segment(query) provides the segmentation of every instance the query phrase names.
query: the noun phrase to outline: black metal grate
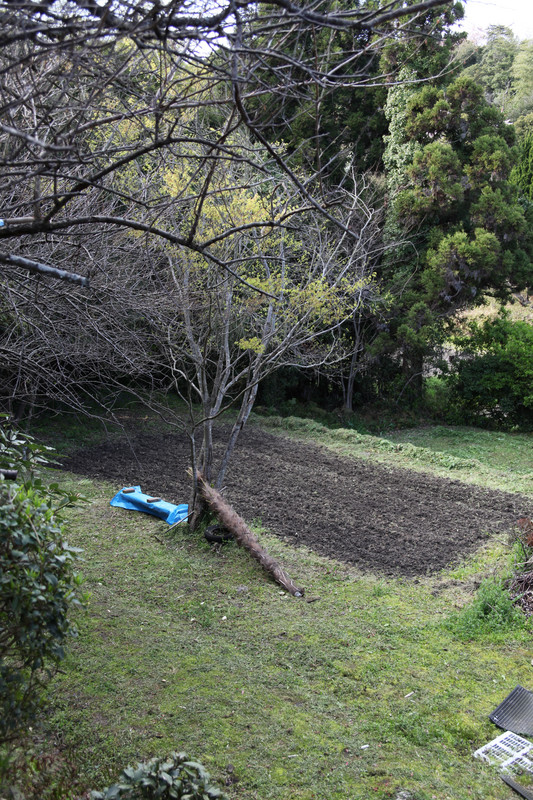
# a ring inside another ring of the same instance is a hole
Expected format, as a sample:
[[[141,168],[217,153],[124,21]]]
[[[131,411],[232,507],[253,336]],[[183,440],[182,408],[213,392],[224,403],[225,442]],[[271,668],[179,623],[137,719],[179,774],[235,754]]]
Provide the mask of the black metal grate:
[[[533,800],[533,791],[524,786],[508,776],[503,774],[499,775],[505,783],[523,797],[527,800]]]
[[[533,693],[523,687],[518,685],[508,696],[489,716],[490,720],[503,729],[518,734],[533,735]]]

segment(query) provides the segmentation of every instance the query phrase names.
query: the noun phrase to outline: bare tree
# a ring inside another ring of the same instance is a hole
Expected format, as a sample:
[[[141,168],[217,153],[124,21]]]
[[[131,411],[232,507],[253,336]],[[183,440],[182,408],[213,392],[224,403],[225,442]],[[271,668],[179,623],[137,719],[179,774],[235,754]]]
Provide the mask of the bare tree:
[[[381,8],[336,10],[314,4],[297,5],[286,0],[193,4],[79,0],[67,2],[13,2],[0,2],[0,163],[2,172],[0,221],[0,366],[8,398],[32,401],[40,394],[79,404],[81,388],[86,397],[101,397],[101,385],[120,387],[126,383],[160,389],[173,385],[189,404],[190,418],[179,421],[190,433],[192,462],[220,485],[234,443],[252,408],[259,379],[281,364],[325,363],[338,356],[338,327],[363,301],[369,265],[362,197],[326,187],[322,179],[326,165],[317,157],[314,171],[306,175],[266,131],[294,123],[279,113],[284,98],[311,99],[319,110],[323,96],[339,86],[364,86],[393,79],[389,74],[371,78],[369,68],[389,36],[408,36],[412,21],[448,0],[427,0],[419,3],[389,2]],[[240,411],[216,476],[212,469],[212,420],[231,401],[240,400]],[[328,45],[320,52],[304,44],[319,30],[328,31]],[[336,32],[353,32],[342,40],[344,49],[334,46]]]
[[[218,240],[211,263],[200,253],[129,232],[94,236],[89,257],[106,265],[104,270],[94,270],[90,291],[47,281],[42,303],[33,303],[23,280],[11,302],[6,355],[25,363],[25,369],[12,370],[12,397],[23,398],[22,375],[30,383],[29,402],[34,403],[39,392],[62,400],[72,407],[84,400],[111,401],[126,385],[189,435],[193,475],[200,471],[220,488],[235,444],[252,410],[260,380],[282,365],[325,368],[345,356],[342,325],[365,304],[372,280],[369,255],[362,243],[371,236],[373,214],[358,194],[343,193],[344,230],[330,227],[315,210],[296,206],[290,181],[277,177],[275,197],[284,225],[261,225],[265,202],[272,202],[268,175],[259,180],[245,159],[228,164],[218,161],[210,171],[210,190],[204,198],[202,226]],[[178,195],[186,176],[189,157],[169,155],[160,166],[160,181],[150,187],[150,198],[162,189]],[[237,406],[237,416],[223,452],[214,459],[213,421],[232,404]],[[175,415],[159,401],[160,392],[170,390],[180,395],[188,410]],[[173,204],[160,214],[169,232],[182,222],[186,211],[175,221]],[[143,177],[135,174],[128,179],[142,186]],[[353,235],[357,232],[361,246],[354,245]],[[11,281],[9,299],[13,296],[15,282]],[[249,148],[246,137],[240,148]]]
[[[160,152],[194,146],[194,165],[244,158],[227,143],[231,132],[243,126],[250,131],[253,148],[268,155],[267,169],[288,175],[299,198],[337,223],[328,197],[317,200],[310,190],[321,173],[302,178],[262,131],[266,118],[255,111],[260,100],[275,112],[277,100],[291,94],[298,98],[344,85],[366,85],[377,80],[368,76],[369,63],[389,36],[407,35],[411,22],[430,8],[446,5],[447,0],[428,0],[410,5],[393,1],[380,8],[324,12],[319,5],[296,5],[286,0],[264,3],[234,2],[188,6],[174,1],[164,5],[119,0],[102,6],[91,0],[52,2],[1,2],[0,113],[3,219],[0,235],[12,249],[25,237],[39,234],[72,235],[72,231],[107,225],[141,230],[211,258],[212,242],[201,234],[203,196],[209,189],[209,170],[204,176],[204,186],[192,180],[178,199],[179,205],[193,204],[194,212],[180,231],[172,234],[158,225],[160,207],[151,208],[142,196],[132,196],[121,177],[149,162],[152,176],[156,171]],[[300,45],[308,33],[319,28],[333,32],[351,30],[358,34],[345,53],[328,46],[320,53],[308,51]],[[215,124],[209,135],[186,124],[189,113],[204,110],[206,119],[226,116],[225,125]],[[95,202],[87,214],[82,200],[88,196],[106,197],[112,192],[117,204],[112,212],[98,214]],[[265,171],[265,159],[257,164],[251,151],[248,160],[260,173]],[[131,124],[131,139],[115,133]]]
[[[234,267],[230,273],[224,266],[208,265],[202,255],[171,252],[169,260],[173,282],[174,315],[167,323],[166,362],[170,364],[175,389],[189,405],[190,433],[201,427],[201,445],[197,451],[195,437],[191,435],[191,460],[195,471],[200,470],[208,480],[221,487],[233,448],[254,404],[260,380],[282,365],[322,368],[346,356],[341,327],[357,307],[364,306],[372,278],[368,270],[368,254],[353,242],[356,231],[361,242],[367,227],[372,227],[372,215],[357,194],[344,193],[344,230],[332,229],[315,210],[295,208],[291,183],[277,180],[276,201],[286,218],[283,225],[255,227],[255,220],[262,217],[263,183],[254,186],[251,178],[237,191],[237,182],[230,169],[212,170],[212,194],[203,207],[205,219],[220,225],[225,232],[245,215],[252,230],[238,228],[234,235],[222,237],[215,252],[223,265],[230,261]],[[214,419],[232,402],[239,410],[223,453],[215,467],[213,456],[212,426]],[[227,182],[233,189],[221,204]],[[247,172],[250,166],[240,164],[238,170]],[[195,404],[202,411],[195,416]]]

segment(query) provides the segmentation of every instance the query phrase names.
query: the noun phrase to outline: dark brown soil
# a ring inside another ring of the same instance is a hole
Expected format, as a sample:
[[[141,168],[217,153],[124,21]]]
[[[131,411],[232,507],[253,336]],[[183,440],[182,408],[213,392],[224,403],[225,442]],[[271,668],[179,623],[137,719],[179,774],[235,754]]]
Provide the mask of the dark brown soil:
[[[458,561],[481,544],[491,532],[512,530],[519,517],[533,515],[533,500],[514,494],[495,491],[408,470],[398,469],[338,456],[324,448],[298,442],[251,427],[244,431],[238,444],[225,485],[224,496],[247,521],[259,521],[271,532],[295,544],[303,544],[319,553],[375,572],[411,576],[433,572]],[[143,490],[177,503],[188,502],[189,484],[186,475],[188,451],[185,439],[176,434],[141,434],[132,441],[135,454],[126,441],[108,443],[79,450],[65,464],[65,468],[80,474],[112,481],[118,490],[127,485],[140,484]]]

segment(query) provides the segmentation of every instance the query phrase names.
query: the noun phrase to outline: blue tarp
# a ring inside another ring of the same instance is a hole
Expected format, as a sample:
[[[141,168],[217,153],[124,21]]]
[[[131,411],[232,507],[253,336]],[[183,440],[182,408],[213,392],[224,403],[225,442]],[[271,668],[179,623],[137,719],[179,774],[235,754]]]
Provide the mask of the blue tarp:
[[[184,520],[188,517],[188,505],[184,504],[176,505],[165,501],[161,499],[157,499],[153,502],[147,502],[154,499],[151,495],[143,493],[140,486],[134,486],[132,487],[126,487],[117,493],[110,502],[110,506],[122,507],[127,509],[139,511],[153,515],[165,521],[170,525],[173,525]]]

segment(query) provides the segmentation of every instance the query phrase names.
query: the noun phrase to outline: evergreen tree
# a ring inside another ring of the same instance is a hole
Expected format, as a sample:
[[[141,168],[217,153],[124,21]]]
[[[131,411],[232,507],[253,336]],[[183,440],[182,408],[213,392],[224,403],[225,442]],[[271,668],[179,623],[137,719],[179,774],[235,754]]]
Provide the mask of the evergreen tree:
[[[519,41],[510,29],[503,26],[488,27],[486,43],[478,48],[470,41],[458,50],[458,57],[466,65],[462,74],[474,80],[483,88],[486,100],[497,107],[505,116],[514,121],[531,112],[533,108],[533,41],[529,40]]]
[[[518,42],[511,29],[504,26],[495,25],[488,28],[487,33],[487,43],[483,49],[479,67],[478,77],[487,93],[489,101],[496,103],[503,112],[509,99],[512,85],[512,68],[518,49]]]
[[[265,67],[255,101],[249,103],[250,113],[272,141],[282,141],[292,164],[303,169],[309,175],[315,173],[322,190],[346,184],[353,168],[360,172],[380,164],[383,148],[383,134],[387,131],[382,109],[386,98],[386,88],[380,72],[380,53],[374,46],[372,33],[367,30],[336,30],[309,27],[304,33],[297,31],[286,36],[280,51],[289,54],[298,52],[298,63],[291,67],[291,90],[283,97],[271,97],[267,88],[276,84],[276,71],[279,59],[268,50],[268,37],[260,33],[255,40],[255,48],[269,53],[263,59]],[[360,0],[349,3],[324,0],[313,6],[318,13],[356,11],[361,5]],[[336,85],[334,93],[331,83],[310,82],[310,73],[320,75],[326,61],[333,65]],[[370,10],[379,6],[378,0],[371,0],[364,5]],[[346,52],[354,53],[353,62],[346,62]],[[261,26],[261,14],[252,24]]]
[[[519,148],[519,157],[516,164],[511,173],[511,178],[518,188],[521,197],[529,201],[533,201],[533,133],[529,133],[520,143]]]
[[[513,95],[511,111],[512,118],[516,119],[530,113],[533,109],[533,40],[526,40],[521,42],[513,62],[512,69],[512,83]]]
[[[453,26],[464,17],[463,3],[451,1],[438,8],[430,8],[418,13],[411,23],[409,29],[409,35],[390,36],[385,45],[381,62],[383,74],[387,75],[406,69],[416,80],[431,80],[433,85],[440,85],[449,79],[450,74],[460,69],[462,63],[456,57],[457,46],[466,39],[467,33],[451,30]],[[417,0],[407,0],[406,6],[415,4]]]
[[[291,92],[280,102],[279,97],[274,104],[265,89],[269,82],[268,73],[261,76],[262,88],[252,108],[263,126],[267,126],[271,140],[282,140],[292,155],[292,160],[310,173],[315,172],[329,188],[347,183],[352,172],[381,169],[387,123],[384,111],[389,86],[398,80],[398,73],[409,64],[409,70],[421,78],[432,76],[437,83],[448,73],[454,47],[466,34],[449,32],[449,27],[464,15],[461,3],[451,1],[443,6],[419,11],[407,29],[399,27],[387,37],[379,51],[375,48],[376,38],[370,31],[309,29],[303,37],[300,33],[296,42],[300,65],[293,70]],[[348,4],[345,0],[324,0],[316,4],[317,11],[353,12],[361,7],[369,11],[379,6],[379,0],[357,0]],[[336,88],[333,93],[329,85],[310,84],[309,75],[311,70],[319,74],[323,58],[334,64],[338,53],[339,66],[335,71]],[[296,35],[286,37],[284,45],[288,52],[294,51]],[[342,61],[341,56],[351,51],[355,54],[352,62]],[[265,37],[259,36],[255,42],[259,50],[265,47]],[[273,76],[275,65],[272,59],[265,58]],[[406,11],[417,0],[406,0]]]
[[[446,336],[458,311],[480,303],[488,293],[505,300],[512,290],[523,289],[532,278],[530,227],[524,210],[518,202],[516,188],[509,179],[512,166],[517,157],[512,126],[506,125],[501,114],[484,99],[482,88],[467,78],[460,77],[444,88],[426,86],[399,101],[397,89],[389,100],[390,132],[384,159],[389,171],[389,209],[388,230],[392,247],[394,233],[402,232],[410,245],[392,249],[382,267],[382,279],[396,299],[394,317],[388,331],[381,336],[381,350],[402,355],[403,378],[421,390],[424,359]]]
[[[518,144],[520,143],[526,138],[533,133],[533,112],[529,112],[524,115],[519,117],[514,124],[514,128]]]

